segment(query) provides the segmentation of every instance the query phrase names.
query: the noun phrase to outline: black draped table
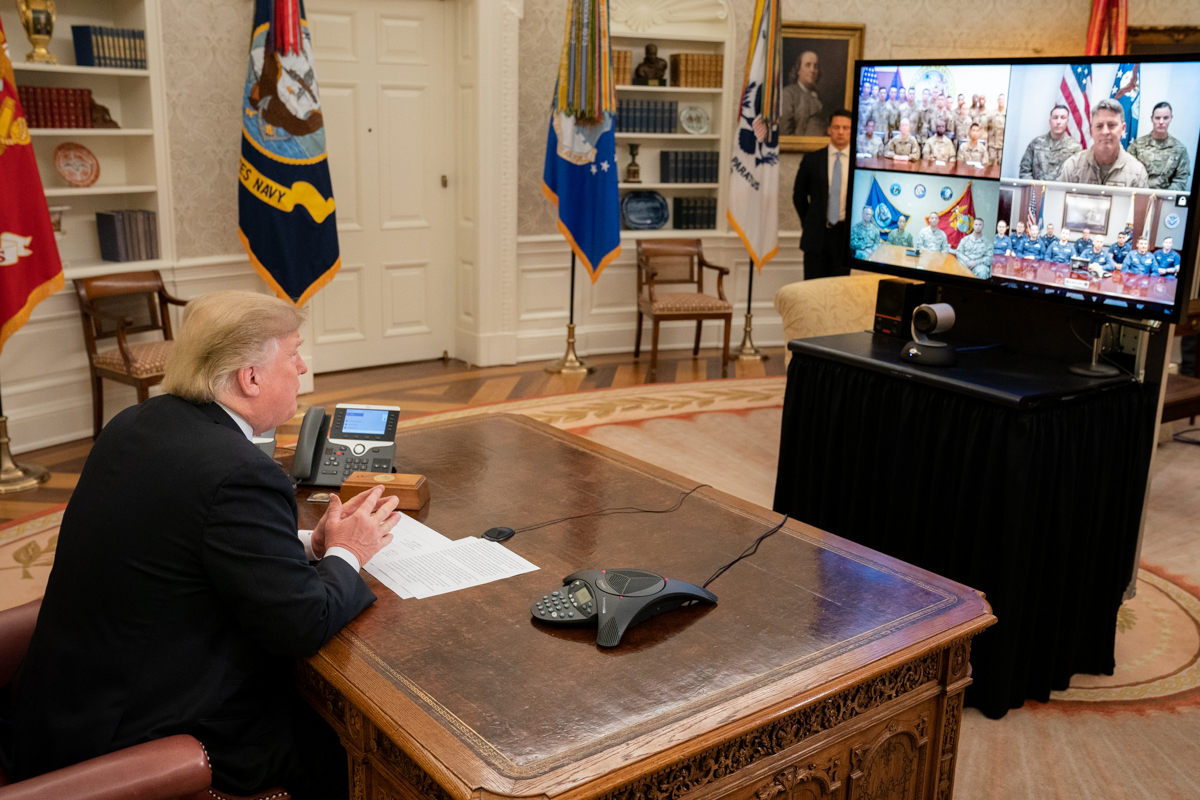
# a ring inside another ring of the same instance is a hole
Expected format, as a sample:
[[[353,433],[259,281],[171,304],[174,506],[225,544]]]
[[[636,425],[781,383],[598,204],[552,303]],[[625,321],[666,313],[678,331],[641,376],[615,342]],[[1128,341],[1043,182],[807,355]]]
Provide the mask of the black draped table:
[[[1074,673],[1113,674],[1116,614],[1133,571],[1152,446],[1157,393],[1127,378],[1094,379],[1071,375],[1063,365],[997,350],[964,351],[956,368],[937,369],[900,362],[900,340],[863,333],[791,341],[774,510],[985,592],[999,622],[975,640],[972,658],[974,681],[965,700],[996,719],[1028,699],[1046,701],[1052,690],[1065,689]]]

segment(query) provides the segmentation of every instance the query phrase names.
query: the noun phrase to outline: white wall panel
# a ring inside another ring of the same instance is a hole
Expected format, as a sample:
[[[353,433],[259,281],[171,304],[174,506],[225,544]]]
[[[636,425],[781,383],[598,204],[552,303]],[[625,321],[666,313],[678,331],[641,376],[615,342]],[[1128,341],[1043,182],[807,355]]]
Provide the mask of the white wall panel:
[[[310,11],[307,16],[312,37],[313,50],[315,58],[320,59],[352,62],[360,60],[356,38],[356,16],[353,11],[343,14],[336,14],[325,12]]]
[[[424,178],[425,165],[406,156],[410,153],[424,152],[424,128],[432,122],[424,116],[425,88],[389,86],[380,88],[379,106],[380,122],[379,155],[382,177],[380,184],[381,204],[381,228],[388,229],[431,227],[423,216],[428,202],[426,182]]]
[[[385,328],[382,335],[389,337],[430,332],[426,311],[429,306],[428,289],[428,279],[429,261],[384,264],[383,308]]]
[[[364,327],[364,300],[363,269],[361,265],[351,265],[343,264],[336,276],[321,291],[321,302],[314,304],[314,310],[318,315],[314,321],[318,344],[361,340],[365,338]]]

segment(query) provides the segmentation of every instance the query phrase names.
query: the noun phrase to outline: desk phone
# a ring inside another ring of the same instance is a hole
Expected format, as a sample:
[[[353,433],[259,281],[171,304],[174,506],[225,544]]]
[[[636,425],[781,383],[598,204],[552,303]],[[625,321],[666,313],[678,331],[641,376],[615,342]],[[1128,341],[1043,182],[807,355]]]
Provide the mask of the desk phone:
[[[574,573],[562,579],[564,588],[553,590],[536,599],[529,609],[533,618],[552,625],[580,626],[598,624],[597,644],[603,647],[616,646],[628,628],[664,612],[700,603],[715,604],[718,597],[705,589],[686,582],[669,579],[655,573],[634,569],[593,569]]]
[[[337,404],[331,420],[322,407],[312,407],[306,411],[298,438],[292,476],[302,485],[338,487],[355,471],[391,473],[393,469],[395,454],[395,435],[400,407],[353,404]]]

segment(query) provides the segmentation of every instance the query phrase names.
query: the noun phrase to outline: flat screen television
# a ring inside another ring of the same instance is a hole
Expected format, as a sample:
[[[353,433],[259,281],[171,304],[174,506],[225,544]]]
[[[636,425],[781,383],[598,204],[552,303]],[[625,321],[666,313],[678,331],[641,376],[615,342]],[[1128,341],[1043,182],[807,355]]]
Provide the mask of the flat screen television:
[[[939,283],[988,288],[1072,305],[1118,316],[1178,322],[1188,301],[1200,227],[1189,215],[1198,200],[1196,163],[1200,142],[1200,53],[1186,55],[1058,58],[1054,59],[857,62],[848,220],[851,224],[849,261],[854,267]]]

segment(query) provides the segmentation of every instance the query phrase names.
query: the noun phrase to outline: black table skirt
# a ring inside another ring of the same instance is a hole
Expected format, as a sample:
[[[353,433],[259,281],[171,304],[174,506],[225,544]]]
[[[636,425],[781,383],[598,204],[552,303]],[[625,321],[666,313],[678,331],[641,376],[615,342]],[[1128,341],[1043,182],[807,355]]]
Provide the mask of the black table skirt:
[[[1020,410],[797,352],[789,367],[774,510],[985,592],[999,622],[974,640],[971,659],[975,677],[966,702],[995,719],[1029,699],[1047,701],[1052,690],[1066,689],[1073,673],[1112,674],[1117,612],[1130,577],[1147,480],[1157,396],[1150,389],[1132,383],[1035,410]]]

